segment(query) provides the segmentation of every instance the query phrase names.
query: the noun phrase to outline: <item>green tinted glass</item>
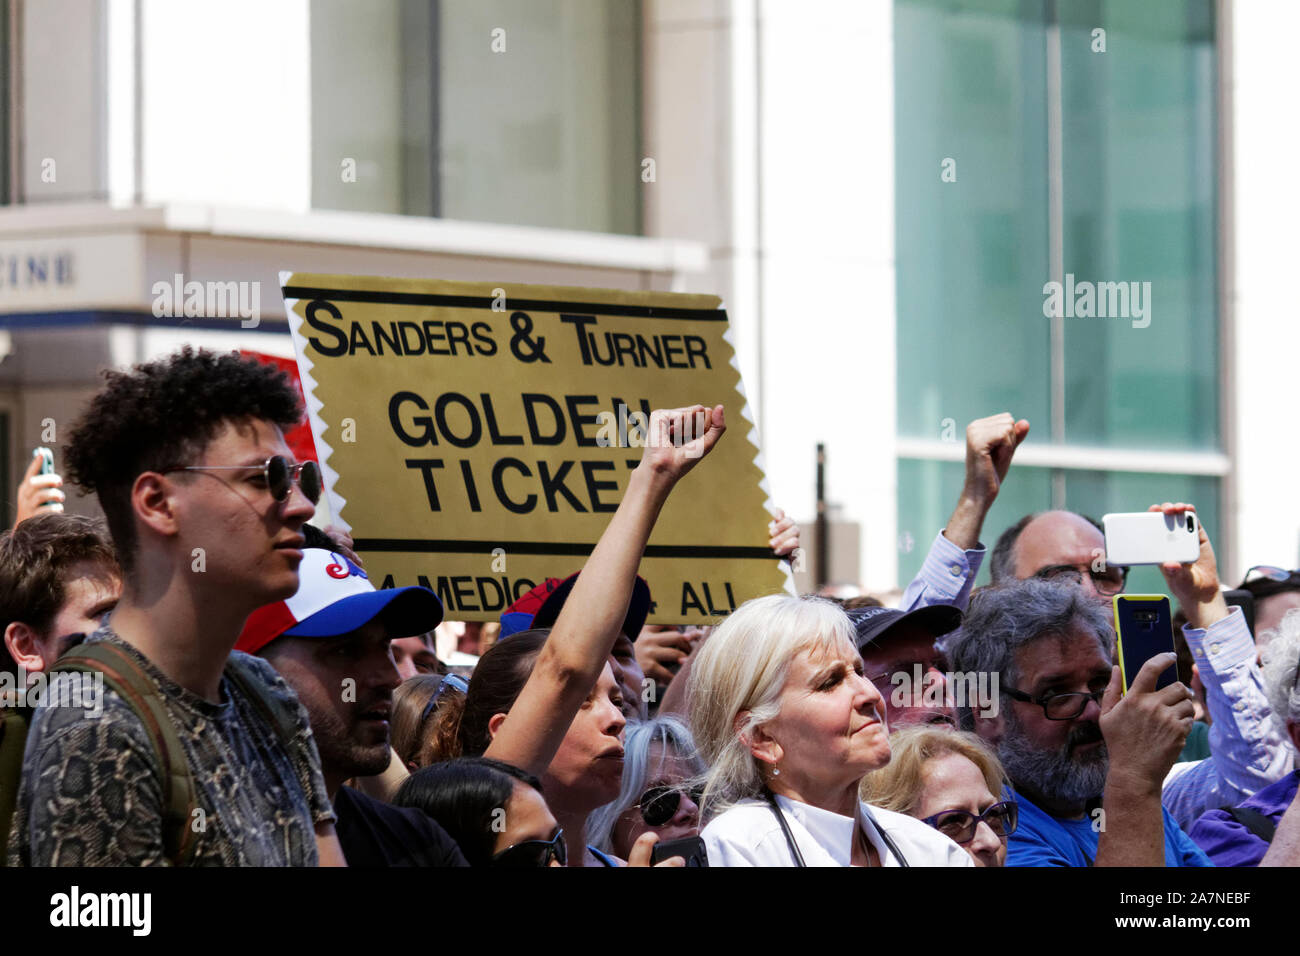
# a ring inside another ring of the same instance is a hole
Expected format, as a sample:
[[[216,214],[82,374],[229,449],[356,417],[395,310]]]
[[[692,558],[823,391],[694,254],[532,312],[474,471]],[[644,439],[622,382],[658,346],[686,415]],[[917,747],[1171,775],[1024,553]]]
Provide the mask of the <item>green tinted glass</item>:
[[[1061,58],[1063,188],[1063,265],[1078,283],[1075,300],[1087,309],[1086,297],[1092,292],[1094,317],[1065,318],[1066,442],[1150,449],[1216,449],[1219,443],[1216,248],[1217,186],[1214,35],[1211,0],[1146,0],[1139,2],[1062,3]]]
[[[1044,24],[1041,3],[941,3],[901,2],[895,4],[895,72],[898,424],[901,436],[937,439],[945,417],[964,424],[969,418],[1009,409],[1033,422],[1048,422],[1049,324],[1043,317],[1041,287],[1048,270],[1047,182]]]

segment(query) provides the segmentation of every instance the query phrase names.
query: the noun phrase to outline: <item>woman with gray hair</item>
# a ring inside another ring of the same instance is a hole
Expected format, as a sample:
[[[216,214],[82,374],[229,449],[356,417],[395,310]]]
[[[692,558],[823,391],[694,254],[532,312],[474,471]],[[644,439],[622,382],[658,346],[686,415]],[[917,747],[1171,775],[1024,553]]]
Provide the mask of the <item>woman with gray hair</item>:
[[[1300,770],[1295,770],[1271,785],[1260,790],[1238,806],[1212,810],[1201,816],[1189,830],[1189,835],[1217,866],[1293,865],[1293,861],[1279,860],[1274,864],[1274,857],[1294,852],[1294,848],[1283,847],[1278,828],[1283,816],[1297,801],[1300,790]],[[1294,750],[1300,751],[1300,640],[1300,609],[1286,613],[1274,635],[1262,651],[1262,675],[1273,718],[1283,726]]]
[[[726,619],[700,651],[690,677],[690,723],[708,769],[703,792],[704,840],[711,866],[842,866],[973,865],[970,856],[949,838],[912,817],[862,804],[857,795],[860,778],[890,761],[890,748],[881,695],[865,676],[850,620],[840,607],[821,599],[775,595],[746,602]]]
[[[594,811],[588,818],[587,835],[592,845],[603,852],[627,860],[635,841],[646,832],[657,832],[660,843],[697,836],[699,828],[698,792],[689,790],[690,784],[705,771],[697,755],[694,741],[687,726],[676,717],[664,715],[648,721],[631,724],[625,732],[622,783],[618,798]]]

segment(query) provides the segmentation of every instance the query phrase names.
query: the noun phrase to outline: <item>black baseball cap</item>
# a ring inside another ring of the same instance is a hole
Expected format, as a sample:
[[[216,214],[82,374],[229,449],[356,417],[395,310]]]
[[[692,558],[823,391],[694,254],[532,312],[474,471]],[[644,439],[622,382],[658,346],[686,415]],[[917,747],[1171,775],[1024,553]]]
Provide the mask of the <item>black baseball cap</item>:
[[[937,638],[956,630],[961,625],[963,618],[961,611],[950,605],[942,604],[922,607],[909,611],[883,607],[872,607],[856,608],[846,612],[855,628],[857,646],[861,653],[871,645],[878,645],[892,633],[896,633],[906,625],[917,627]]]

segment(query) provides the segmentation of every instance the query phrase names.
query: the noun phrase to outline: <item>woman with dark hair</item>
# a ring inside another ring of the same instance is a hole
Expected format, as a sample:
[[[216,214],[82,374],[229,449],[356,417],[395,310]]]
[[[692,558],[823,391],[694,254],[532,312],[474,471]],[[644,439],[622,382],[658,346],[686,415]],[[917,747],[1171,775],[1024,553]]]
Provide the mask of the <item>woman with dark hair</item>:
[[[572,720],[541,775],[553,809],[570,842],[570,865],[622,865],[620,860],[586,844],[586,823],[589,813],[618,795],[623,768],[622,734],[625,722],[622,712],[620,688],[608,663],[604,663],[597,683]],[[532,674],[553,633],[548,629],[535,629],[515,634],[493,646],[481,659],[471,679],[461,719],[459,737],[462,753],[474,755],[490,751]],[[635,855],[637,865],[647,865],[654,840],[646,840]]]
[[[567,860],[564,837],[547,805],[536,777],[508,764],[485,758],[464,758],[438,763],[417,771],[404,782],[394,799],[397,806],[420,809],[435,819],[458,844],[470,866],[563,866]]]
[[[514,634],[492,646],[480,659],[471,678],[463,700],[457,735],[458,755],[480,755],[486,752],[493,741],[492,717],[509,713],[528,680],[551,629],[533,629]]]
[[[726,428],[722,407],[696,407],[652,412],[641,462],[629,475],[621,502],[579,576],[553,628],[515,634],[493,646],[481,658],[470,681],[459,732],[462,753],[497,758],[539,776],[544,782],[552,808],[566,835],[569,865],[618,865],[617,860],[589,849],[584,838],[588,813],[619,796],[623,762],[621,695],[608,659],[626,617],[639,562],[654,524],[673,487],[712,449]],[[649,833],[637,845],[629,861],[648,864],[655,836]]]

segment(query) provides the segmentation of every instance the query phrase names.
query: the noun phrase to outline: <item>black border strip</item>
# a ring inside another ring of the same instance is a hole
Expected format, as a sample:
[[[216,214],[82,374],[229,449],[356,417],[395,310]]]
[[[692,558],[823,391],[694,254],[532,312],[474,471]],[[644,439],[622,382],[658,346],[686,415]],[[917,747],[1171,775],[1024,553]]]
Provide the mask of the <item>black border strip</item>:
[[[343,290],[296,286],[284,286],[281,291],[285,300],[295,299],[480,309],[491,310],[495,298],[487,297],[395,292],[371,290]],[[727,321],[724,309],[698,309],[642,306],[637,305],[506,298],[509,311],[564,312],[583,314],[612,315],[662,319],[682,319],[698,321]]]
[[[594,548],[594,544],[566,542],[549,542],[431,539],[356,538],[353,546],[357,552],[477,554],[489,553],[496,548],[502,548],[508,553],[539,555],[589,555]],[[742,546],[694,546],[648,545],[643,554],[648,558],[707,558],[780,560],[769,548]]]

